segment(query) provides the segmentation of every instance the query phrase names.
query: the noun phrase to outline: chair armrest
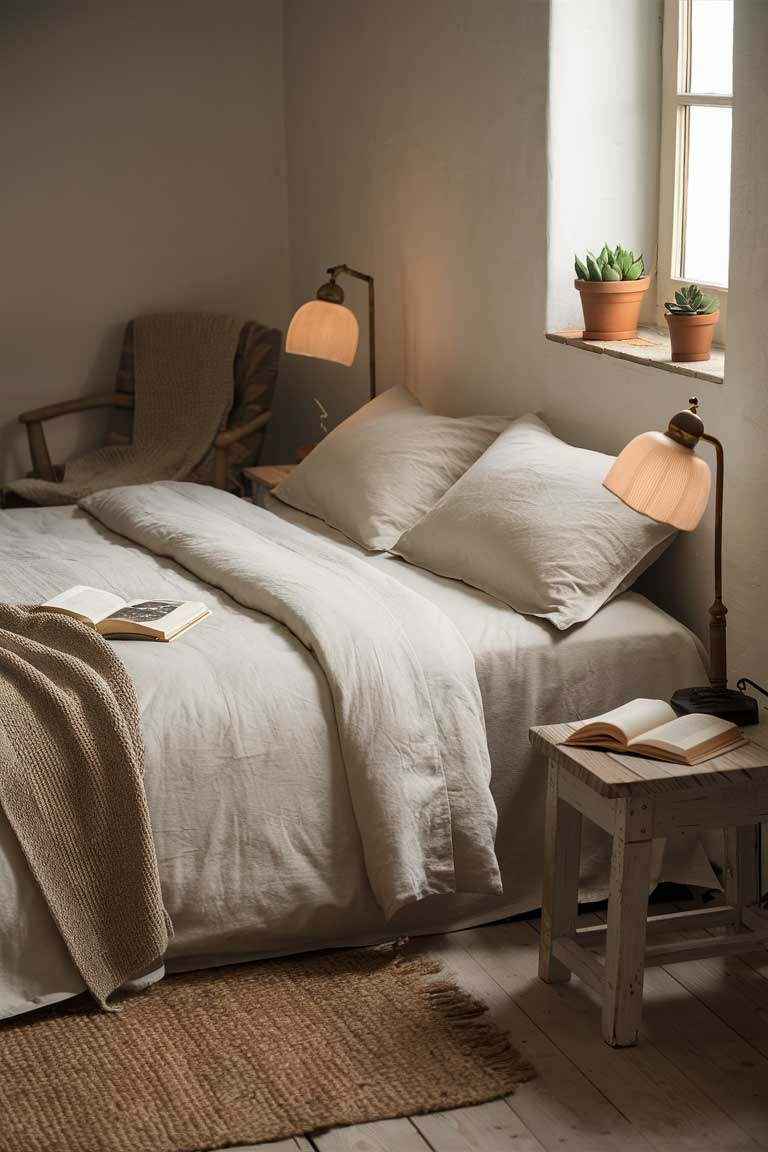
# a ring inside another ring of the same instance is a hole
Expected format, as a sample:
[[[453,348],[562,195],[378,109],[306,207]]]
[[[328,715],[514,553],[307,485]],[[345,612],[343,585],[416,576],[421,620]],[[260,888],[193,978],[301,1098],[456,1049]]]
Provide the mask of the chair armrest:
[[[272,415],[271,410],[263,412],[252,420],[243,425],[229,429],[219,433],[214,440],[214,486],[223,490],[227,489],[229,451],[230,447],[248,435],[261,429],[270,421]]]
[[[227,448],[231,445],[239,441],[246,436],[264,427],[269,421],[272,415],[271,411],[266,411],[245,424],[241,426],[228,429],[218,434],[214,442],[216,448]]]
[[[134,397],[128,393],[108,393],[81,397],[46,406],[20,414],[19,419],[23,424],[40,423],[64,415],[105,407],[132,409],[134,405]]]
[[[19,417],[20,422],[26,425],[34,476],[50,481],[57,481],[57,475],[50,459],[43,426],[45,421],[61,416],[104,407],[130,409],[134,406],[134,397],[127,393],[110,393],[82,397],[46,406],[23,413]]]

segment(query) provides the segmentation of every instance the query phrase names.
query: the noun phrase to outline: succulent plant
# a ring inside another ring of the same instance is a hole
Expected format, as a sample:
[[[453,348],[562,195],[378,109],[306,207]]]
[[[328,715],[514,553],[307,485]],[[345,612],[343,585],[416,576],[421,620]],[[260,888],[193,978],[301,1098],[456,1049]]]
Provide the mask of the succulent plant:
[[[589,251],[585,263],[576,255],[575,262],[576,277],[581,280],[606,281],[636,280],[644,275],[643,255],[635,257],[633,252],[625,250],[618,244],[613,251],[605,244],[599,255],[595,256],[593,252]]]
[[[675,303],[666,302],[665,307],[671,315],[706,315],[714,313],[720,306],[719,297],[703,294],[698,285],[691,284],[675,292]]]

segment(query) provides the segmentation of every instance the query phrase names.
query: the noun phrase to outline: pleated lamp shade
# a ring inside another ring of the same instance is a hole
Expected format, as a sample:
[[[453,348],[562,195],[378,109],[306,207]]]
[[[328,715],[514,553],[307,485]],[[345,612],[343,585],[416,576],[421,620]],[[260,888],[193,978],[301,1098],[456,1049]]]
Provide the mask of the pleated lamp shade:
[[[635,437],[621,452],[603,481],[603,485],[629,506],[653,519],[685,531],[691,531],[696,528],[706,508],[710,490],[711,476],[709,467],[693,450],[678,443],[663,432],[649,431]]]
[[[333,361],[348,366],[352,364],[357,350],[359,331],[357,319],[353,313],[342,304],[317,299],[306,303],[297,310],[290,323],[286,340],[286,352]]]

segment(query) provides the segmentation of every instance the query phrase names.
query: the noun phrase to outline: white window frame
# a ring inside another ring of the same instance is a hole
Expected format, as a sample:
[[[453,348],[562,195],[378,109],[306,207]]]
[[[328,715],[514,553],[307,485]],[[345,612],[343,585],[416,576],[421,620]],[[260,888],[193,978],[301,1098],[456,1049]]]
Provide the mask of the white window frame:
[[[693,94],[686,91],[690,86],[692,0],[664,0],[662,113],[659,199],[659,234],[657,272],[657,323],[664,328],[665,301],[673,300],[675,291],[688,282],[682,276],[684,255],[686,186],[687,178],[689,111],[692,106],[733,107],[733,97],[711,94]],[[720,298],[720,319],[714,333],[715,344],[726,345],[728,286],[709,284],[700,284],[705,291]]]

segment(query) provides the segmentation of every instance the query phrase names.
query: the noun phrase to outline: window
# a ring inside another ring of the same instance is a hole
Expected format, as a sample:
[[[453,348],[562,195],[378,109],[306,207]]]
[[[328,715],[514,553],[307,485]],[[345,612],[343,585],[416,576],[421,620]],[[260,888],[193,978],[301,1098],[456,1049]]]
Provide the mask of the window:
[[[730,211],[733,33],[733,0],[665,0],[660,198],[657,317],[663,323],[664,304],[683,283],[695,282],[721,299],[721,317],[714,339],[724,344],[726,330]]]

